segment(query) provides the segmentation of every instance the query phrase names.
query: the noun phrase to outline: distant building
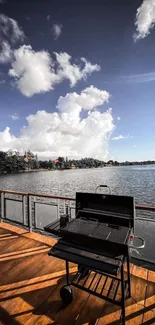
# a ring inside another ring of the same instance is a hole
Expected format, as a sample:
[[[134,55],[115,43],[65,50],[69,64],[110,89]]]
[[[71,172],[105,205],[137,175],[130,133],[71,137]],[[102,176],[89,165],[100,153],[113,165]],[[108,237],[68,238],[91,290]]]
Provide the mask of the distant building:
[[[30,160],[30,157],[28,156],[26,150],[24,156],[24,161],[27,162]]]

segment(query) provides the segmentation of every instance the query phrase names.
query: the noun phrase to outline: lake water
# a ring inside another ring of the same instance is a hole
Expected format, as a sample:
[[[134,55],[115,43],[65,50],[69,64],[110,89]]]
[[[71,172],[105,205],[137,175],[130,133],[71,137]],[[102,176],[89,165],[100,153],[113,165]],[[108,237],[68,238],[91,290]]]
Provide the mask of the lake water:
[[[143,203],[155,205],[155,165],[150,165],[148,166],[136,166],[114,167],[109,167],[93,169],[81,169],[57,171],[51,171],[26,173],[6,175],[0,175],[0,189],[16,190],[28,192],[44,193],[48,193],[60,195],[71,196],[74,198],[76,191],[87,191],[94,192],[98,185],[103,184],[110,186],[113,194],[117,194],[130,195],[135,197],[137,203]]]
[[[57,171],[24,173],[11,175],[0,175],[0,190],[9,190],[38,193],[49,193],[59,195],[75,197],[75,193],[78,191],[95,192],[95,190],[98,185],[105,184],[111,188],[113,194],[124,195],[130,195],[135,197],[136,203],[155,205],[155,165],[151,165],[147,166],[136,166],[114,167],[109,167],[94,169],[84,169]],[[135,226],[135,235],[144,237],[146,241],[146,245],[145,249],[133,254],[136,257],[155,262],[155,255],[154,251],[155,243],[155,222],[147,222],[147,218],[155,218],[154,213],[144,212],[137,212],[135,216],[144,216],[146,221],[136,221]],[[43,219],[46,215],[46,224],[51,223],[51,216],[47,217],[46,210],[43,214]],[[106,189],[104,189],[105,193]]]

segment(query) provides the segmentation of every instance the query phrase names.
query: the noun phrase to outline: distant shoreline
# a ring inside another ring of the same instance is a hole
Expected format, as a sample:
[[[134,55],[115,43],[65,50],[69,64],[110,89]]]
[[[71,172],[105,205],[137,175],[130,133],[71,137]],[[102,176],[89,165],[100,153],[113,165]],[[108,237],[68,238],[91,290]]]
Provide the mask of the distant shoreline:
[[[138,167],[146,166],[155,165],[154,163],[150,164],[141,164],[143,163],[138,164],[134,163],[136,164],[130,164],[126,165],[122,164],[115,166],[117,165],[110,165],[95,167],[89,167],[77,168],[79,167],[75,168],[70,168],[47,169],[41,168],[37,169],[25,170],[21,170],[13,172],[9,172],[3,171],[5,172],[0,172],[0,175],[4,175],[15,174],[27,173],[40,172],[59,171],[70,170],[88,169],[86,170],[91,169],[105,168],[110,167],[110,168],[115,167],[127,167],[140,166]]]
[[[39,168],[41,169],[35,169],[29,170],[19,171],[19,173],[23,173],[22,172],[26,173],[31,172],[36,172],[47,171],[51,171],[48,169],[43,169]]]
[[[26,173],[37,172],[48,171],[52,171],[48,169],[33,169],[31,170],[24,170],[13,172],[8,172],[10,173],[6,172],[0,172],[0,175],[5,175],[8,174],[6,175],[13,174],[17,174]]]

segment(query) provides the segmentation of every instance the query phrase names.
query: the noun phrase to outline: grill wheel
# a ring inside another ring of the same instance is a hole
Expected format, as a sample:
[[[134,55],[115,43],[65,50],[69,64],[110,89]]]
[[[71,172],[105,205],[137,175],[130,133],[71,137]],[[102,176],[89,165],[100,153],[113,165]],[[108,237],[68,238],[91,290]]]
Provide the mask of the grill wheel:
[[[65,305],[69,305],[73,300],[74,299],[74,295],[73,291],[71,287],[67,285],[63,286],[60,290],[60,296],[62,300]]]

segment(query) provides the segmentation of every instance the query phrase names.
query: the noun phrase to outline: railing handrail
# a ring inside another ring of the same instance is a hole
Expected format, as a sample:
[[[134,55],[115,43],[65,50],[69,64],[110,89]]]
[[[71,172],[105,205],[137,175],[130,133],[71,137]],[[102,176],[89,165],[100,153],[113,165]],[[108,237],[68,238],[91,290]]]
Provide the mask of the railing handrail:
[[[18,191],[6,190],[0,190],[0,193],[14,194],[15,196],[15,194],[18,195],[23,195],[27,196],[26,195],[39,197],[50,198],[59,199],[66,200],[75,201],[75,198],[63,196],[60,196],[48,194],[35,193],[29,192],[22,192]]]
[[[25,195],[25,196],[30,194],[27,192],[16,191],[8,190],[0,190],[0,193],[5,193],[12,194],[21,195]]]
[[[18,195],[33,196],[47,198],[60,199],[68,201],[75,201],[75,198],[71,197],[63,196],[59,196],[51,194],[45,194],[29,192],[14,191],[10,190],[0,190],[0,193],[14,194]],[[155,213],[155,206],[144,205],[136,204],[135,207],[136,209],[141,210],[154,211]]]
[[[154,211],[155,213],[155,206],[143,205],[136,204],[136,206],[135,204],[136,209],[141,210]]]

